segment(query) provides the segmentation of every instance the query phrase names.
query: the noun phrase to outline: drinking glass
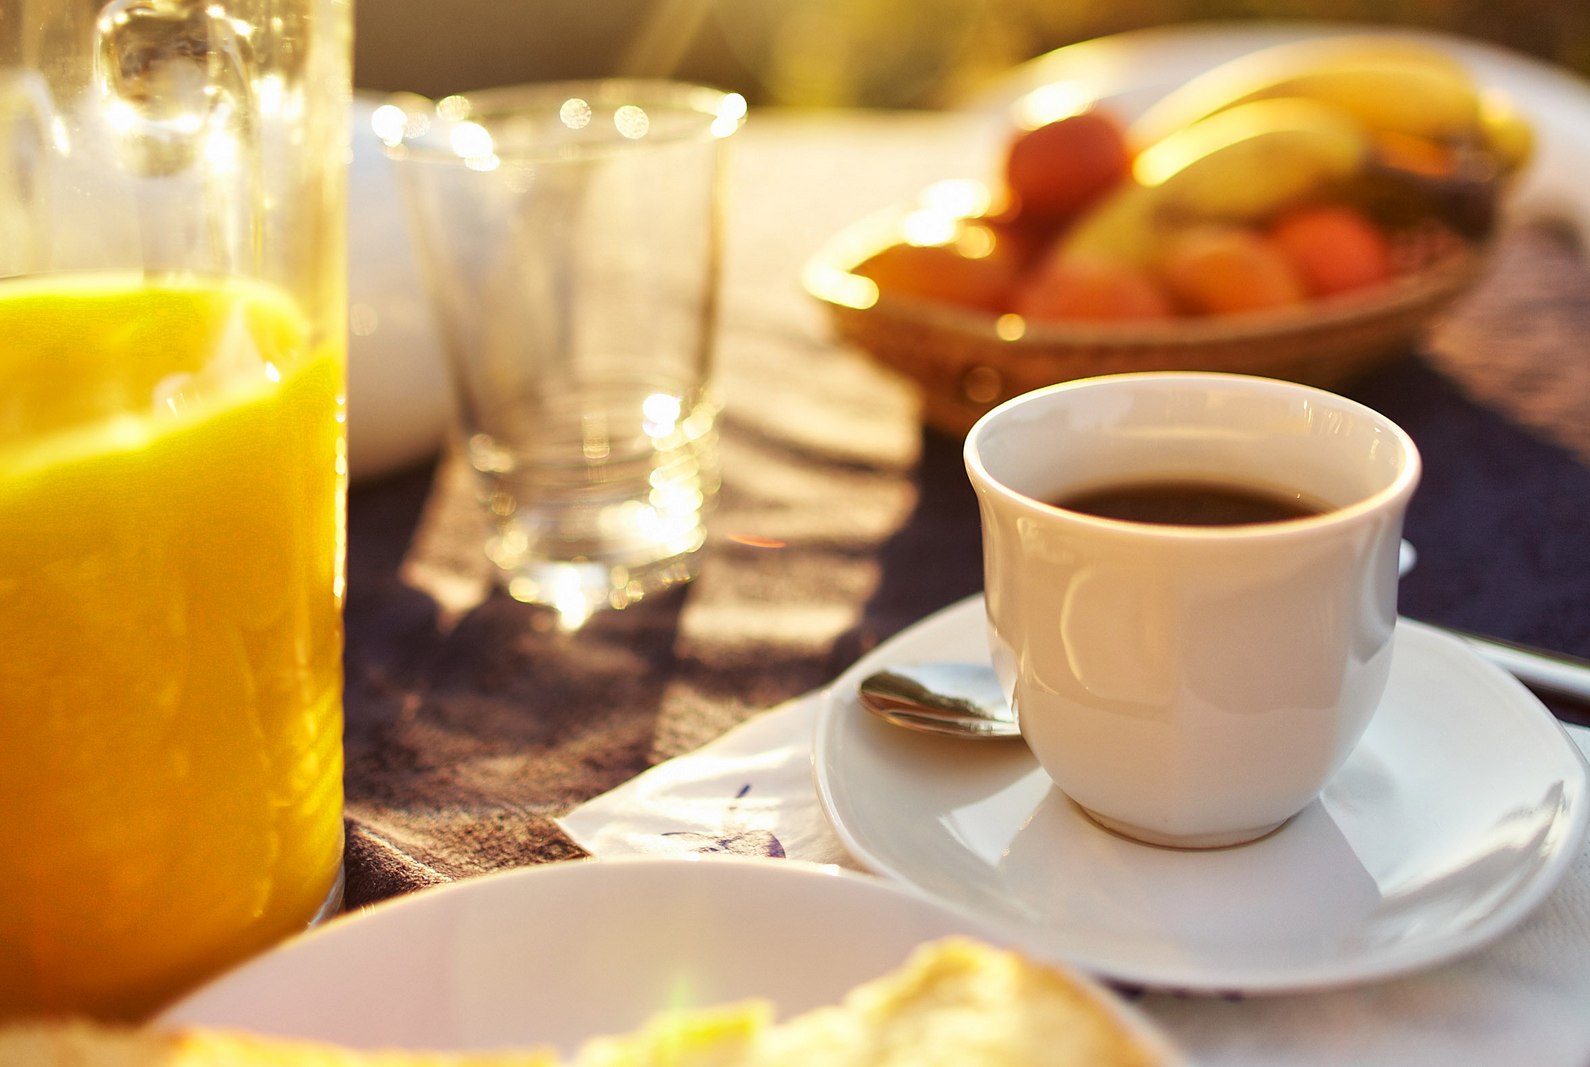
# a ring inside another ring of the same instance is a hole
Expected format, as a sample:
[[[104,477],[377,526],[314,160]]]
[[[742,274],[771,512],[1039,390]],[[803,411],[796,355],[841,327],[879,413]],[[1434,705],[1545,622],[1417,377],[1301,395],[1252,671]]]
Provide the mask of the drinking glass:
[[[341,615],[344,580],[345,171],[350,38],[348,0],[0,0],[0,816],[0,1019],[49,1012],[138,1019],[201,980],[309,924],[340,901],[342,858]]]
[[[722,144],[745,118],[744,99],[706,87],[657,80],[617,79],[507,87],[435,102],[406,100],[378,111],[374,121],[391,150],[456,390],[458,452],[472,468],[485,526],[484,547],[510,596],[551,607],[571,629],[598,609],[624,606],[695,577],[718,482],[715,421],[719,405],[712,387],[722,210]]]

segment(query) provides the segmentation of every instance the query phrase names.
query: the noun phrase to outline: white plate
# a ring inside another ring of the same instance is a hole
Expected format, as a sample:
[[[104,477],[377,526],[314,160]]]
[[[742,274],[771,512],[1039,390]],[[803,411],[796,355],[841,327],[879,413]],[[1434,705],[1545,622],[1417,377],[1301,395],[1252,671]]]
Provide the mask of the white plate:
[[[234,1027],[267,1034],[312,1038],[354,1047],[454,1049],[551,1045],[567,1056],[587,1037],[628,1031],[664,1008],[719,1004],[754,997],[771,999],[781,1017],[837,1001],[852,987],[898,966],[916,944],[960,932],[999,942],[992,929],[906,888],[837,868],[794,861],[700,857],[574,861],[513,870],[418,893],[339,919],[233,971],[162,1014],[158,1023]],[[1078,976],[1154,1046],[1165,1041],[1135,1010]]]
[[[814,758],[820,802],[846,848],[872,869],[999,923],[1010,938],[1045,957],[1066,959],[1105,978],[1159,989],[1250,994],[1327,988],[1404,973],[1469,951],[1510,928],[1551,890],[1583,847],[1589,815],[1586,761],[1547,710],[1517,681],[1479,658],[1459,641],[1408,620],[1399,621],[1389,689],[1363,741],[1321,797],[1270,838],[1238,848],[1198,853],[1136,844],[1100,829],[1054,787],[1020,741],[968,742],[910,733],[875,720],[854,699],[859,678],[890,663],[981,656],[986,645],[983,601],[979,595],[950,607],[877,648],[836,682],[819,712]]]

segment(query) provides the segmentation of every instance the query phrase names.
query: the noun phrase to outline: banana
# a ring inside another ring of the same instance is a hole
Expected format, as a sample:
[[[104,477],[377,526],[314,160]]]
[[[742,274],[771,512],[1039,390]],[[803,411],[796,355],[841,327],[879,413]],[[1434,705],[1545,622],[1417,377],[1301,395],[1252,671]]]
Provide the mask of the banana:
[[[1355,120],[1334,106],[1304,99],[1265,99],[1234,106],[1177,131],[1140,152],[1134,163],[1131,179],[1116,188],[1061,240],[1058,255],[1145,263],[1156,254],[1161,229],[1190,221],[1258,221],[1326,186],[1347,180],[1365,169],[1374,149],[1372,136]]]
[[[1374,149],[1372,137],[1360,124],[1336,107],[1306,99],[1261,99],[1231,107],[1174,132],[1140,152],[1133,164],[1133,178],[1142,185],[1158,189],[1163,209],[1213,218],[1261,218],[1328,181],[1343,179],[1362,169]]]
[[[1155,260],[1160,243],[1156,218],[1156,191],[1133,181],[1127,181],[1118,186],[1087,211],[1044,257],[1050,263],[1093,262],[1147,264]]]
[[[1342,108],[1373,131],[1387,131],[1441,142],[1484,137],[1480,87],[1459,59],[1433,46],[1409,39],[1377,35],[1349,35],[1289,42],[1243,55],[1196,77],[1172,91],[1145,112],[1130,129],[1134,144],[1150,146],[1178,130],[1216,113],[1253,100],[1292,97],[1312,99]]]
[[[1532,158],[1535,144],[1533,128],[1508,95],[1497,89],[1486,89],[1480,95],[1480,119],[1486,142],[1497,159],[1500,172],[1503,176],[1516,173]]]

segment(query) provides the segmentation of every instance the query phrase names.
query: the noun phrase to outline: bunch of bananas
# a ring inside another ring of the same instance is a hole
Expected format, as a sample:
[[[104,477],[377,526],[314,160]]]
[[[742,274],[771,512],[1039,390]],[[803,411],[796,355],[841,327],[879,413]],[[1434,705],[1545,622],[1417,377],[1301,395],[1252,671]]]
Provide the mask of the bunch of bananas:
[[[1485,150],[1504,174],[1514,172],[1526,162],[1531,150],[1530,129],[1501,92],[1481,87],[1462,63],[1447,52],[1408,38],[1370,35],[1306,39],[1250,53],[1208,71],[1162,99],[1132,126],[1133,137],[1142,145],[1153,145],[1210,117],[1263,100],[1305,99],[1327,106],[1356,121],[1373,148],[1411,138],[1437,151]]]

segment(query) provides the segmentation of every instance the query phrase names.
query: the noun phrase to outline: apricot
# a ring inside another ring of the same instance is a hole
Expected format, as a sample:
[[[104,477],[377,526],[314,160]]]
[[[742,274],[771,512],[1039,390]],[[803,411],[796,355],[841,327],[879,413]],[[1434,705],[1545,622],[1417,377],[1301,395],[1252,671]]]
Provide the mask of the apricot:
[[[1271,236],[1291,264],[1310,294],[1320,296],[1349,291],[1382,283],[1393,274],[1390,244],[1385,234],[1363,213],[1347,205],[1321,205],[1294,210],[1278,219],[1271,228]]]
[[[871,279],[882,293],[904,295],[994,312],[1007,311],[1021,265],[1020,250],[994,228],[975,220],[960,220],[943,243],[916,244],[903,242],[888,246],[858,265],[854,272]]]
[[[1112,114],[1095,107],[1018,133],[1010,140],[1004,166],[1004,181],[1015,201],[1014,214],[1024,224],[1050,228],[1077,216],[1102,193],[1126,177],[1131,167],[1131,152],[1124,127]]]
[[[1306,298],[1305,286],[1277,243],[1256,230],[1237,225],[1209,223],[1182,230],[1167,240],[1160,259],[1161,275],[1174,300],[1188,312],[1196,314],[1220,314],[1272,308],[1299,303]]]
[[[1012,310],[1032,320],[1067,321],[1120,321],[1162,319],[1175,314],[1171,302],[1150,272],[1135,264],[1102,260],[1080,259],[1052,261],[1037,270],[1018,288]]]

